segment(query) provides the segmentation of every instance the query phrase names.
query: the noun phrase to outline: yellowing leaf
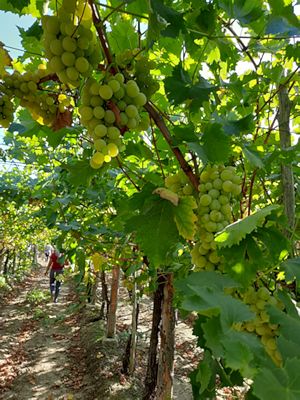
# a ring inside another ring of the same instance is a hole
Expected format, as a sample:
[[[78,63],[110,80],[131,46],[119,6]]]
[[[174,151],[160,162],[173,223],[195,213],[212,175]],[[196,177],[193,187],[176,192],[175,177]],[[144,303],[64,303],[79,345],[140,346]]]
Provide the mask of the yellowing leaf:
[[[7,51],[3,48],[4,45],[1,41],[0,44],[0,76],[2,76],[6,74],[5,67],[10,66],[11,66],[11,64],[12,60]]]
[[[94,266],[94,271],[96,272],[100,271],[103,264],[105,260],[105,259],[102,255],[98,253],[94,253],[91,258]]]
[[[159,187],[153,191],[153,194],[157,194],[162,198],[169,201],[176,206],[178,205],[179,200],[179,196],[175,193],[168,189],[161,187]]]
[[[193,211],[197,206],[195,199],[191,196],[186,196],[182,198],[181,197],[178,205],[174,211],[174,217],[175,221],[179,234],[183,237],[188,240],[193,240],[196,230],[196,225],[197,217]]]

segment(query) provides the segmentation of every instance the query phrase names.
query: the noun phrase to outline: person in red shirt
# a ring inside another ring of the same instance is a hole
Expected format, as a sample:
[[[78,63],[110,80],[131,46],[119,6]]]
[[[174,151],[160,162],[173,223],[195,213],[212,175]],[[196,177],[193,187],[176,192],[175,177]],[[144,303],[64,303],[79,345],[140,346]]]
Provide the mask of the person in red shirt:
[[[59,250],[54,250],[51,254],[49,260],[45,273],[45,275],[47,275],[50,268],[50,290],[52,299],[55,304],[56,304],[59,293],[61,284],[61,280],[59,276],[63,273],[64,266],[69,264],[67,260],[65,260],[64,254],[58,251]]]

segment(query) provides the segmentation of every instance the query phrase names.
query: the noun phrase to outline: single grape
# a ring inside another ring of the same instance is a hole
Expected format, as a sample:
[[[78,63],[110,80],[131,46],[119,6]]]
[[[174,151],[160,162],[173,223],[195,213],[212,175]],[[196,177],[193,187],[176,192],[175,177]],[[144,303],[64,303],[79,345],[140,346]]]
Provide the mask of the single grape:
[[[75,55],[73,53],[69,52],[64,52],[61,57],[61,59],[64,65],[67,66],[73,66],[75,63]]]
[[[75,62],[75,66],[77,70],[81,73],[86,73],[89,69],[90,66],[88,60],[84,57],[79,57]]]
[[[102,85],[101,85],[99,89],[99,95],[100,95],[102,99],[107,100],[111,99],[111,98],[113,95],[113,91],[110,86],[109,86],[106,84]]]

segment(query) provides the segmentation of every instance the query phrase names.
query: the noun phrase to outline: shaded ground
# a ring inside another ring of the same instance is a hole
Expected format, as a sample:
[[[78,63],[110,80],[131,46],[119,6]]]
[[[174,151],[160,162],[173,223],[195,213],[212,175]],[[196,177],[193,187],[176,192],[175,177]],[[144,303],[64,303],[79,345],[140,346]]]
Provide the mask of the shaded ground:
[[[44,276],[44,264],[22,283],[0,306],[0,400],[138,400],[142,399],[143,383],[147,359],[147,352],[151,326],[151,300],[146,297],[140,305],[136,367],[134,377],[129,378],[122,374],[122,360],[130,329],[131,317],[131,308],[126,288],[120,288],[120,302],[118,312],[117,335],[115,340],[105,339],[105,321],[92,321],[99,313],[97,306],[86,306],[79,309],[75,301],[75,296],[68,284],[63,284],[58,304],[51,303],[48,293],[48,277]],[[189,372],[196,366],[201,356],[201,351],[195,347],[195,339],[189,326],[179,321],[176,327],[176,340],[174,386],[174,400],[193,400],[188,377]],[[48,298],[40,302],[29,302],[29,295],[34,290],[38,291]],[[231,391],[223,391],[217,399],[228,400],[233,399]]]

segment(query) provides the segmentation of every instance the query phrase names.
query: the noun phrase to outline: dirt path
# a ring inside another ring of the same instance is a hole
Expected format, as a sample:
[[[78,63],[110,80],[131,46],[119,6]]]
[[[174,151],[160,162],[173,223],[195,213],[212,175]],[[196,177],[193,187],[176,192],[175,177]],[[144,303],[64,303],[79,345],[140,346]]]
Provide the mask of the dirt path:
[[[76,334],[76,326],[69,326],[72,319],[72,298],[67,285],[63,285],[58,303],[54,304],[48,299],[43,304],[35,305],[28,301],[28,293],[37,290],[43,294],[48,294],[48,278],[44,276],[45,265],[43,265],[18,288],[17,293],[4,304],[1,304],[0,319],[0,400],[69,399],[82,399],[78,389],[78,376],[70,367],[68,353],[71,337]]]

